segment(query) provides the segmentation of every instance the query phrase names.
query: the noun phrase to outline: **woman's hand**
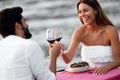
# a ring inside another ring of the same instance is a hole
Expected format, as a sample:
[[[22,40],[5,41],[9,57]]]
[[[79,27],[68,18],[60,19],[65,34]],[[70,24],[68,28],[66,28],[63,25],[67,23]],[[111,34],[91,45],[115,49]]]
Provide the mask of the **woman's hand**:
[[[94,73],[94,74],[98,75],[102,75],[108,72],[109,68],[108,70],[109,66],[103,66],[101,67],[96,69]]]

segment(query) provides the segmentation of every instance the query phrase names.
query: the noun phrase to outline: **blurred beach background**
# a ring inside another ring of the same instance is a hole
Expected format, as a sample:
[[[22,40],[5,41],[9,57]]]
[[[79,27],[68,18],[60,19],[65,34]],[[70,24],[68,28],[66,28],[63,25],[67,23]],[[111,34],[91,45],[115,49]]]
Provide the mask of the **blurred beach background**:
[[[66,50],[70,42],[71,38],[71,36],[73,32],[76,28],[81,26],[81,22],[80,22],[77,14],[77,10],[76,5],[78,1],[79,0],[0,0],[0,10],[4,9],[5,8],[19,6],[23,8],[24,12],[23,11],[23,16],[25,17],[28,24],[31,32],[33,35],[34,36],[30,39],[37,41],[38,43],[41,47],[42,48],[45,55],[45,56],[47,63],[49,59],[48,50],[48,43],[45,36],[46,36],[46,29],[52,27],[57,27],[61,28],[63,36],[61,43],[63,43],[65,47]],[[119,34],[120,32],[120,10],[119,6],[120,4],[120,0],[98,0],[99,2],[106,14],[113,23],[118,30]],[[74,62],[78,62],[81,61],[80,54],[80,52],[81,44],[74,58],[70,64]],[[59,56],[57,63],[57,68],[58,70],[67,66],[61,59]]]

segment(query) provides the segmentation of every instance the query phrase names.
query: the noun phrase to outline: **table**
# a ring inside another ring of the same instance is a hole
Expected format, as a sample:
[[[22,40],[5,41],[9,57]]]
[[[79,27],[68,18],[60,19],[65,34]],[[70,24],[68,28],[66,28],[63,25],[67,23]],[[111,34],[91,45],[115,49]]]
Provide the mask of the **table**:
[[[75,73],[63,71],[64,72],[57,72],[56,76],[57,80],[120,80],[120,68],[116,68],[111,70],[110,71],[103,75],[97,75],[93,74],[88,71],[84,72],[75,72],[77,73],[73,72]]]

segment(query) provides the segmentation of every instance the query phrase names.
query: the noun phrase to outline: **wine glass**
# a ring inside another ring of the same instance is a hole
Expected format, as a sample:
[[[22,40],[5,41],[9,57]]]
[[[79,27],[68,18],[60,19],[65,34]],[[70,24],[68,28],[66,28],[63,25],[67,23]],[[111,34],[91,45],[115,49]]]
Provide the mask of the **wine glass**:
[[[46,34],[46,38],[49,43],[52,44],[55,42],[56,38],[55,37],[55,33],[53,28],[49,28],[48,30],[47,28]]]
[[[55,29],[55,35],[56,41],[58,41],[59,42],[62,38],[63,37],[62,34],[61,29],[57,27]]]
[[[55,27],[54,31],[55,29],[55,39],[58,43],[62,38],[63,36],[60,28],[56,27]],[[61,46],[61,50],[60,54],[64,53],[63,52],[63,46]]]

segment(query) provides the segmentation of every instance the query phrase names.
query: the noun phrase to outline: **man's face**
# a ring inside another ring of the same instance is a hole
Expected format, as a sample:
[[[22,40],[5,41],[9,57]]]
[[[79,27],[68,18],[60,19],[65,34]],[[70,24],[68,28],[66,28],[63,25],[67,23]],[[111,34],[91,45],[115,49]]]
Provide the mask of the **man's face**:
[[[32,35],[29,30],[28,27],[28,26],[24,18],[24,16],[21,21],[22,22],[21,27],[24,33],[25,38],[28,39],[32,37]]]

